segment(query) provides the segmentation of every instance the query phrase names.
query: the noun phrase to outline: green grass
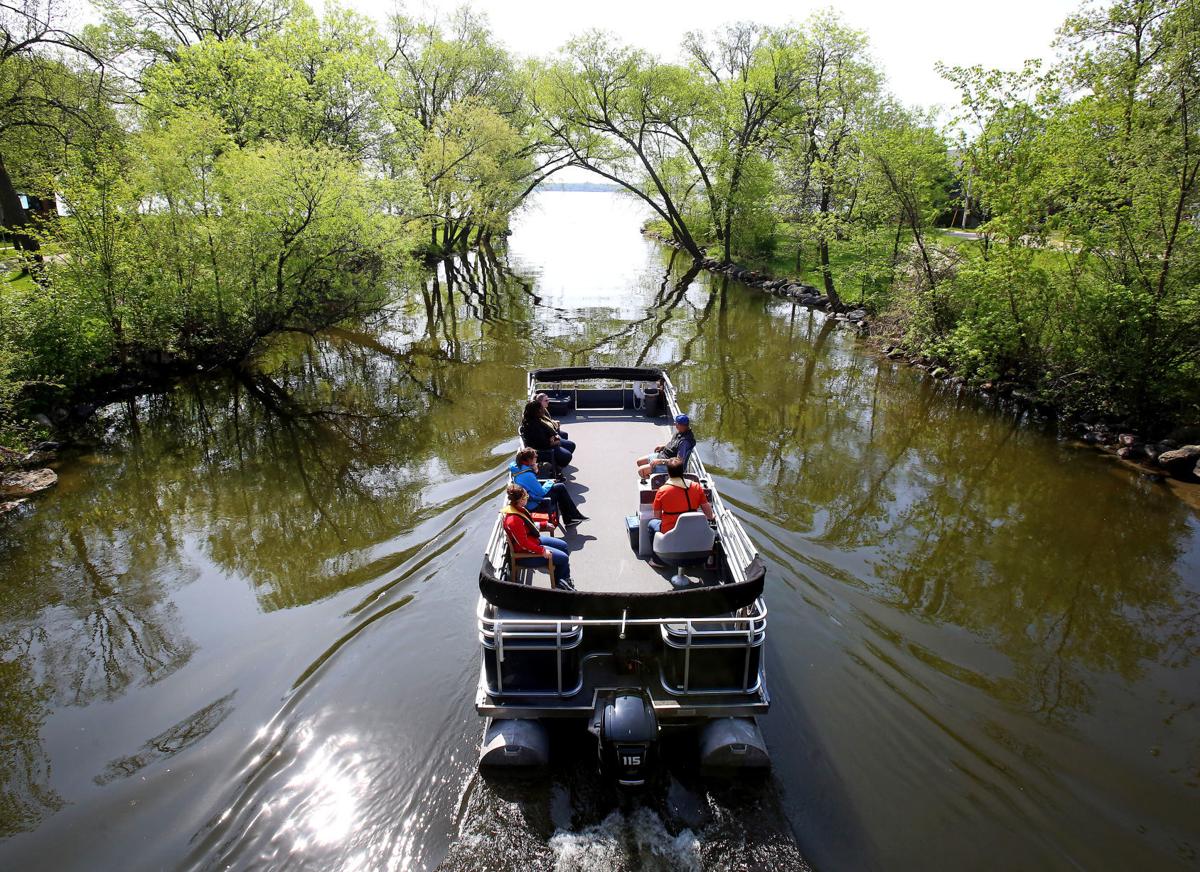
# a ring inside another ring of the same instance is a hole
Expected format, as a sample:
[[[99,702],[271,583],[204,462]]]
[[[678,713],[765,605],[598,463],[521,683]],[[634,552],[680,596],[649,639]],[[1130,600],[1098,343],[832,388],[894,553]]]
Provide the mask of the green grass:
[[[4,281],[14,289],[30,292],[36,289],[29,272],[22,275],[20,271],[14,271],[9,273],[4,277]]]

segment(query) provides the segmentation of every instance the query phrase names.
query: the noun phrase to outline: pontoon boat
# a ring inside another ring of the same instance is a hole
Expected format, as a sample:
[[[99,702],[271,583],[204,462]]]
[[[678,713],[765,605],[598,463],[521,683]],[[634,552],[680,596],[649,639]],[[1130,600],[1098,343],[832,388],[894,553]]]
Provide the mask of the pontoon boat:
[[[672,532],[655,534],[648,526],[655,492],[667,477],[659,471],[642,480],[633,461],[668,441],[671,421],[680,412],[672,383],[662,369],[573,367],[535,370],[528,377],[528,399],[543,391],[551,397],[551,411],[577,445],[575,479],[567,485],[590,519],[567,534],[575,592],[551,588],[548,570],[525,569],[510,560],[508,540],[498,519],[488,542],[479,579],[477,618],[482,657],[476,709],[488,718],[479,760],[482,767],[541,767],[549,761],[549,719],[575,719],[597,736],[601,767],[624,786],[642,785],[655,762],[660,734],[677,726],[695,729],[701,769],[708,773],[769,766],[765,745],[754,719],[770,707],[763,660],[767,613],[763,599],[764,567],[742,525],[724,503],[695,450],[688,459],[685,477],[702,484],[715,514],[711,522],[700,512],[682,514]],[[658,570],[648,563],[652,554],[670,568]],[[699,439],[703,446],[703,421],[698,421]]]

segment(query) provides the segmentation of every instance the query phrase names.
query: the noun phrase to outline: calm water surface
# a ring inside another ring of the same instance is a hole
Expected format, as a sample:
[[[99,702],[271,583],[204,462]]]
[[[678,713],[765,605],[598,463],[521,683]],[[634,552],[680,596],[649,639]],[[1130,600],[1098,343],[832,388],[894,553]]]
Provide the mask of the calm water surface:
[[[821,317],[734,283],[695,274],[638,235],[639,210],[610,194],[544,193],[520,219],[506,256],[457,264],[405,292],[379,317],[316,338],[284,337],[249,371],[107,410],[103,440],[60,464],[60,487],[0,524],[0,867],[7,869],[724,869],[797,867],[801,854],[819,869],[1197,869],[1200,829],[1200,518],[1158,486],[866,352]],[[509,455],[527,366],[600,362],[668,365],[727,500],[738,508],[768,563],[770,714],[762,723],[776,767],[765,784],[704,785],[673,765],[645,798],[621,801],[591,774],[591,747],[566,741],[552,777],[530,784],[492,783],[476,776],[474,578]]]

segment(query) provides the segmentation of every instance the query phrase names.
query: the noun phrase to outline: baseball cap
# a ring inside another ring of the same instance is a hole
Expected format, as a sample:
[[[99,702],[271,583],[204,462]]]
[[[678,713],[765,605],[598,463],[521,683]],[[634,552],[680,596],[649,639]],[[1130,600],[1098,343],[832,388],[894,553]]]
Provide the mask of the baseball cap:
[[[690,425],[690,420],[687,414],[680,414],[675,417],[674,422],[678,424]]]

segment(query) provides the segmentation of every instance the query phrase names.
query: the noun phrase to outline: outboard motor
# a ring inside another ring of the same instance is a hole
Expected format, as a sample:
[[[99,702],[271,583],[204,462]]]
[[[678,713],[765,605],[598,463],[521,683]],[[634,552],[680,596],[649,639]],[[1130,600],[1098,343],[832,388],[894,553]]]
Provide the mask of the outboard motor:
[[[644,785],[654,762],[654,748],[659,730],[652,703],[642,690],[629,688],[617,690],[599,700],[589,728],[598,738],[598,749],[602,770],[614,776],[618,784],[625,787],[636,787]]]

